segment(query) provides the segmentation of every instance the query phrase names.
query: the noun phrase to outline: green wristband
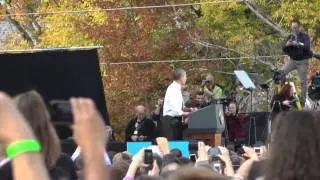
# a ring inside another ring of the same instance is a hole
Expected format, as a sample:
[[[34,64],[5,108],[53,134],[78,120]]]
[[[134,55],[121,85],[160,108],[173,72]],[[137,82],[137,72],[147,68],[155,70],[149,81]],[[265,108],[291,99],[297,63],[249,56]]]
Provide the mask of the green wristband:
[[[6,149],[6,154],[9,159],[12,159],[17,156],[23,154],[27,152],[41,152],[41,146],[39,142],[36,140],[30,139],[28,140],[23,140],[14,142],[8,145]]]

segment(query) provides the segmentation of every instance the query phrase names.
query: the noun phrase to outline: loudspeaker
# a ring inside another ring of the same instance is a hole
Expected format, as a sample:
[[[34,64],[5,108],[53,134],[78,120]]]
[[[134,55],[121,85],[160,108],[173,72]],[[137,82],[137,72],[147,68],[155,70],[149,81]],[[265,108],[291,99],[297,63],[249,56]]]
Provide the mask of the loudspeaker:
[[[268,112],[255,112],[250,115],[250,113],[245,114],[245,121],[244,128],[246,136],[247,143],[246,144],[248,145],[253,145],[257,143],[258,142],[264,142],[267,140],[268,130],[268,120],[270,113]],[[248,127],[250,127],[250,117],[254,118],[255,120],[255,125],[256,127],[254,129],[254,124],[252,121],[251,128]],[[251,140],[251,144],[249,144],[248,139],[249,141],[249,134],[252,136],[250,136]],[[254,131],[256,128],[256,134],[257,138],[255,141],[255,135]],[[249,129],[251,130],[251,133],[249,133]]]

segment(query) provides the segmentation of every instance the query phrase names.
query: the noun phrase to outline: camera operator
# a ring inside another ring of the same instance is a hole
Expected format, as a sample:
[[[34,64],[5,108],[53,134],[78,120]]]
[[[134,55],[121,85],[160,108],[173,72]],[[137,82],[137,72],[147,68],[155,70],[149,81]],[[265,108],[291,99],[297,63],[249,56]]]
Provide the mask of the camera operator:
[[[281,76],[283,80],[287,74],[292,71],[296,69],[298,70],[298,72],[300,80],[302,90],[301,91],[301,101],[303,108],[305,103],[307,94],[307,77],[309,64],[309,60],[312,56],[312,52],[310,48],[310,38],[308,34],[300,31],[300,22],[297,20],[293,20],[291,23],[292,32],[287,38],[283,47],[283,49],[284,53],[288,55],[290,57],[288,62],[284,68],[283,67]]]
[[[311,82],[311,84],[308,89],[308,95],[305,107],[305,110],[320,110],[320,73],[318,72],[313,76]]]
[[[223,96],[223,91],[221,87],[220,87],[216,84],[214,76],[212,74],[208,74],[205,80],[203,80],[201,85],[200,92],[204,93],[204,97],[205,96],[207,97],[209,101],[211,101],[215,99],[221,99]]]
[[[294,109],[298,109],[298,105],[299,101],[294,95],[294,90],[292,86],[293,85],[287,84],[283,86],[279,94],[276,94],[273,98],[271,102],[271,109],[273,113],[277,113],[283,111],[288,111]]]

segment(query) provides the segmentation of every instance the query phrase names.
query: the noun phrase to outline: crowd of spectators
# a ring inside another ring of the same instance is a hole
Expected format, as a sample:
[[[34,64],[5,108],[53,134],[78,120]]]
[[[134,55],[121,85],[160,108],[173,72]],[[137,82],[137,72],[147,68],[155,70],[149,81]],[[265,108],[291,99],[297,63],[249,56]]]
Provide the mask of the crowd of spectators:
[[[79,179],[100,180],[131,180],[135,179],[146,180],[159,180],[163,179],[174,180],[214,180],[235,179],[240,180],[244,179],[255,180],[261,179],[266,180],[289,180],[293,179],[302,180],[316,179],[320,178],[320,161],[316,160],[320,152],[320,129],[319,113],[315,112],[299,111],[286,112],[280,113],[274,121],[270,144],[258,148],[254,148],[242,146],[242,153],[236,152],[230,147],[211,147],[202,142],[197,142],[197,149],[192,157],[183,157],[182,152],[177,149],[170,150],[168,140],[163,137],[155,137],[155,145],[142,149],[138,153],[133,155],[128,152],[120,152],[113,155],[105,150],[110,134],[106,130],[104,123],[92,100],[84,98],[72,98],[70,102],[73,116],[73,137],[78,146],[79,156],[73,160],[67,155],[62,153],[56,133],[50,121],[50,115],[40,94],[34,91],[30,91],[19,95],[12,99],[7,95],[0,92],[0,142],[1,146],[0,173],[0,180],[14,179],[19,180],[45,180],[49,179],[60,180]],[[20,142],[35,141],[41,145],[41,150],[24,146]],[[136,107],[138,119],[133,120],[135,125],[139,119],[143,120],[143,107]],[[12,148],[16,148],[13,156]]]

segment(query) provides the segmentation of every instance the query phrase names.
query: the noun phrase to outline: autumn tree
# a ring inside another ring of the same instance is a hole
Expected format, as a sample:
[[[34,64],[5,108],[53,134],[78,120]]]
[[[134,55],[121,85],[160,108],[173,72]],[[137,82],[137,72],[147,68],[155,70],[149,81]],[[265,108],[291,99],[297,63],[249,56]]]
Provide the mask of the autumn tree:
[[[289,22],[294,16],[299,16],[304,26],[312,36],[312,43],[315,50],[319,49],[319,39],[316,35],[316,28],[319,23],[319,1],[311,0],[286,1],[274,1],[260,0],[240,2],[208,3],[203,5],[142,9],[130,9],[109,11],[104,9],[123,7],[190,3],[185,0],[110,0],[106,1],[92,0],[48,0],[44,1],[18,0],[5,0],[0,9],[3,15],[34,12],[45,13],[41,15],[17,16],[1,16],[2,20],[9,21],[17,30],[7,38],[5,49],[63,47],[100,45],[104,47],[99,50],[101,64],[101,68],[111,124],[119,138],[123,137],[123,131],[127,121],[133,114],[133,107],[139,104],[145,104],[149,112],[153,111],[153,106],[171,80],[171,72],[173,68],[180,67],[185,68],[189,73],[188,87],[191,92],[195,90],[195,86],[207,72],[213,72],[228,94],[236,94],[234,77],[216,72],[221,71],[231,72],[235,69],[242,69],[252,72],[257,72],[261,79],[265,80],[271,77],[270,64],[280,67],[283,63],[282,53],[280,48],[285,32],[289,31]],[[203,59],[214,59],[217,58],[234,58],[230,60],[169,63],[151,63],[114,65],[118,62],[136,62],[170,60]],[[275,56],[270,58],[258,58],[258,56]],[[80,10],[96,10],[91,12]],[[79,11],[74,13],[64,11]],[[210,2],[206,0],[197,2]],[[51,14],[47,12],[60,12]]]

